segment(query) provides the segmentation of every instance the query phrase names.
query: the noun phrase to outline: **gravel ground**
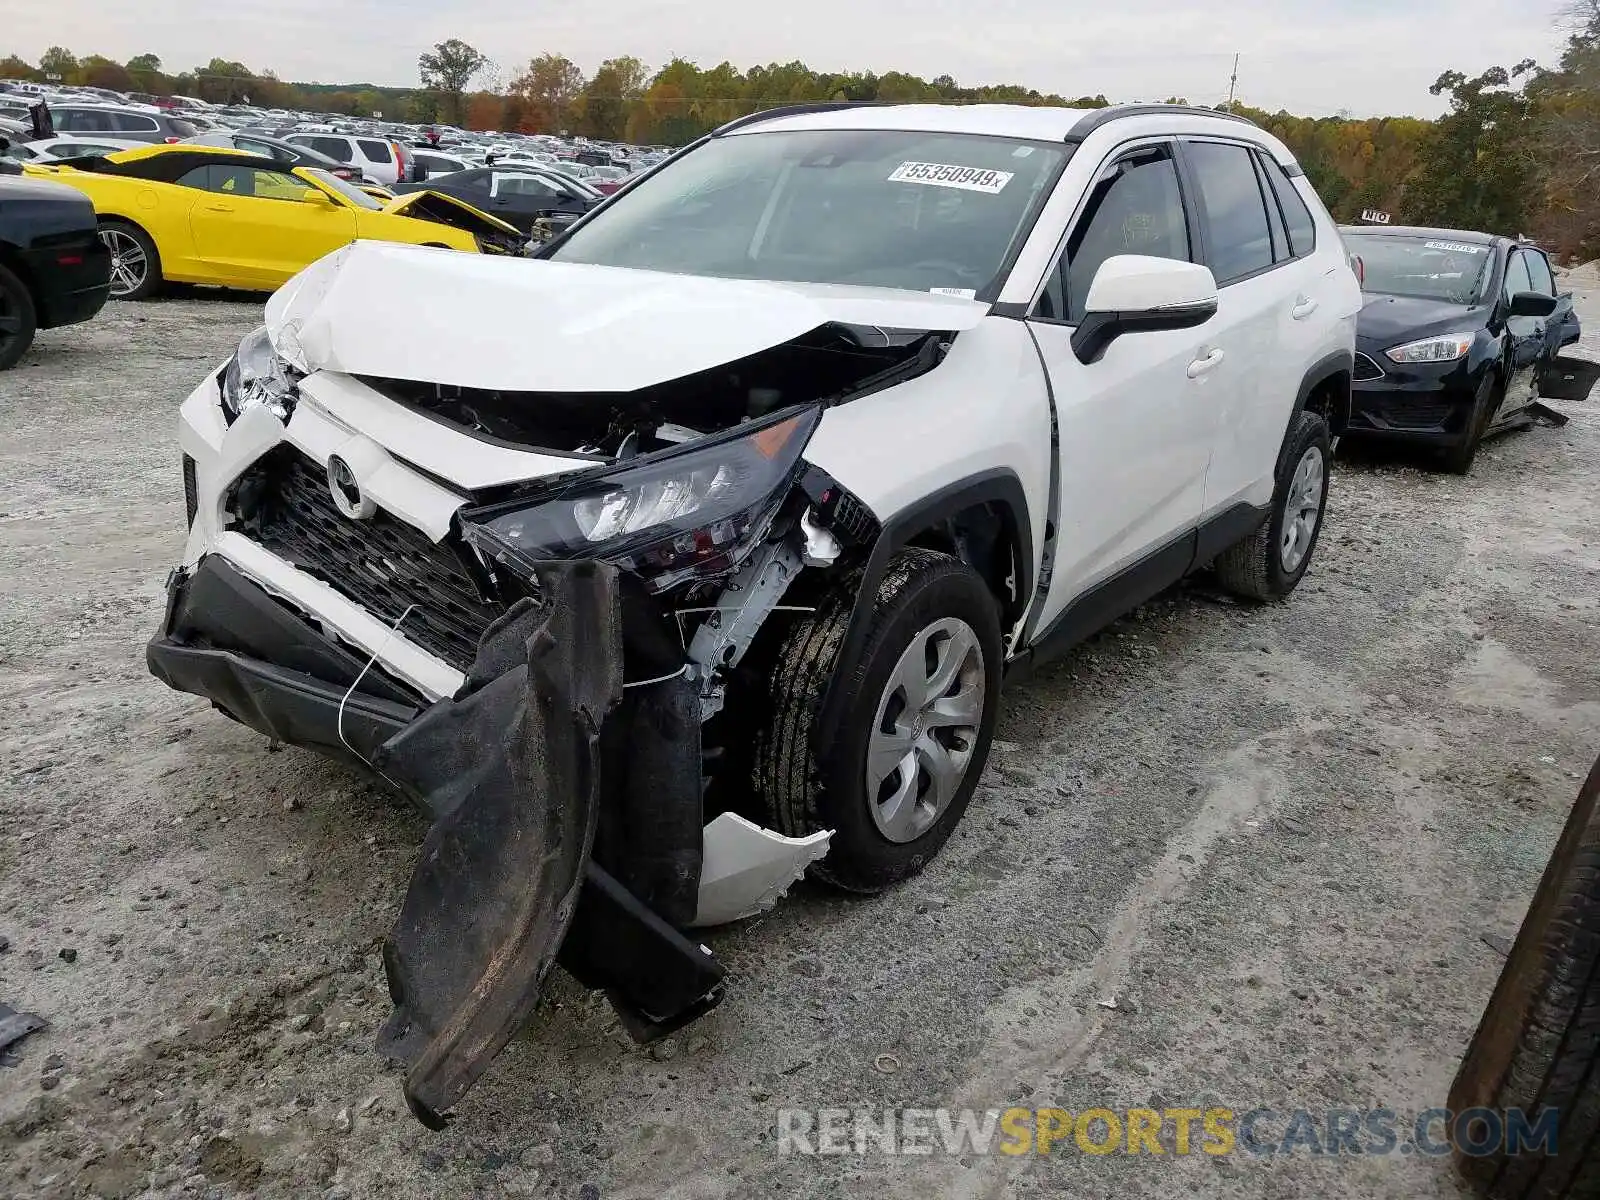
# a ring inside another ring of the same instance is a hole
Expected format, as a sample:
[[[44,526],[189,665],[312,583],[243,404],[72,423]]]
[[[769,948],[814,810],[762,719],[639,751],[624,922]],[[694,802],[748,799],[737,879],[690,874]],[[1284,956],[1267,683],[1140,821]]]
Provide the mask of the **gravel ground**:
[[[774,1126],[780,1106],[1229,1105],[1236,1109],[1439,1105],[1578,784],[1600,744],[1599,399],[1573,406],[1571,426],[1513,434],[1489,445],[1466,480],[1371,456],[1341,464],[1318,562],[1289,605],[1253,611],[1195,585],[1164,596],[1007,698],[995,756],[967,821],[924,877],[876,900],[846,899],[803,885],[773,913],[709,938],[731,975],[727,1002],[653,1054],[631,1046],[603,1003],[558,976],[536,1021],[501,1057],[445,1133],[427,1133],[403,1110],[397,1075],[372,1049],[388,1005],[376,949],[396,910],[426,826],[358,774],[262,739],[146,676],[143,658],[184,521],[174,431],[177,402],[259,318],[260,300],[194,299],[110,307],[91,325],[44,334],[0,395],[0,999],[51,1021],[0,1068],[0,1194],[11,1196],[1014,1196],[1449,1197],[1461,1194],[1448,1161],[1417,1157],[1023,1157],[779,1157]],[[1600,286],[1590,281],[1584,317],[1600,332]]]

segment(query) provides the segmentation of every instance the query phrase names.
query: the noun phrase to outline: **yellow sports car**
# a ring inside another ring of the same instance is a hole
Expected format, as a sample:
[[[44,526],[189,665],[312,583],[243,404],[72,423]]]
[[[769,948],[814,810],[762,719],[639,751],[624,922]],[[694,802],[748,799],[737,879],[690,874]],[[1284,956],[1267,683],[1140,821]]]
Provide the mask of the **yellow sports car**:
[[[111,296],[123,299],[148,298],[165,280],[263,291],[276,288],[311,262],[359,238],[491,253],[519,253],[527,240],[514,227],[439,192],[420,192],[384,202],[318,168],[290,168],[276,161],[232,149],[174,143],[24,168],[27,173],[45,175],[85,192],[95,205],[101,236],[113,255]]]

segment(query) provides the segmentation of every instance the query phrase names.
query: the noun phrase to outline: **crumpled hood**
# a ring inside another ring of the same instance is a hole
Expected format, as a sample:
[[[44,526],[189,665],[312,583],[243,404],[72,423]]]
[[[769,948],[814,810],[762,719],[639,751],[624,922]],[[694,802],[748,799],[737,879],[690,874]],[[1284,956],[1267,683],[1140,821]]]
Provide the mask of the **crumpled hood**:
[[[627,392],[672,380],[775,347],[829,322],[944,331],[971,329],[990,311],[988,303],[891,289],[721,279],[531,259],[489,257],[360,240],[308,266],[273,295],[266,306],[267,327],[275,349],[296,367],[493,390],[547,392]]]

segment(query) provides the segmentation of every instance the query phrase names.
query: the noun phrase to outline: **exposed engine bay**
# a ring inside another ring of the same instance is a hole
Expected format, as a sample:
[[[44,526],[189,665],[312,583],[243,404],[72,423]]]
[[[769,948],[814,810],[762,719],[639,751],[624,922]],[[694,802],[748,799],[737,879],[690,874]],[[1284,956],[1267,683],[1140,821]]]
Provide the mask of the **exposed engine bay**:
[[[949,334],[830,322],[788,342],[735,361],[629,393],[516,392],[367,377],[362,381],[390,398],[473,435],[501,442],[619,461],[660,450],[801,404],[832,405],[861,397],[932,369],[948,348]]]

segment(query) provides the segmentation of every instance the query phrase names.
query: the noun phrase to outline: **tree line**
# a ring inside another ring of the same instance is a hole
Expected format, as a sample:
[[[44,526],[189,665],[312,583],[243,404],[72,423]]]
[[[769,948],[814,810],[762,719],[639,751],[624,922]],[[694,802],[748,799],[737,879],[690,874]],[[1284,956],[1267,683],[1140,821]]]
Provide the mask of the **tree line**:
[[[677,147],[742,114],[785,104],[820,101],[986,103],[1101,107],[1106,96],[1048,94],[1016,85],[965,87],[946,74],[929,80],[902,72],[819,73],[799,61],[738,68],[726,62],[708,69],[678,57],[653,72],[635,56],[607,59],[589,76],[567,57],[547,52],[534,58],[501,90],[472,89],[491,61],[465,41],[450,38],[419,57],[420,86],[411,88],[293,83],[220,57],[186,72],[168,73],[155,54],[137,55],[125,64],[52,46],[36,65],[14,55],[0,59],[0,76],[285,108],[424,123],[446,121],[469,129],[578,134],[609,141]],[[1448,111],[1435,121],[1411,117],[1309,117],[1233,106],[1287,143],[1338,220],[1354,221],[1368,208],[1390,213],[1396,221],[1536,236],[1561,256],[1600,257],[1600,0],[1570,0],[1566,46],[1552,68],[1524,62],[1470,77],[1454,70],[1441,76],[1431,90],[1448,101]]]

